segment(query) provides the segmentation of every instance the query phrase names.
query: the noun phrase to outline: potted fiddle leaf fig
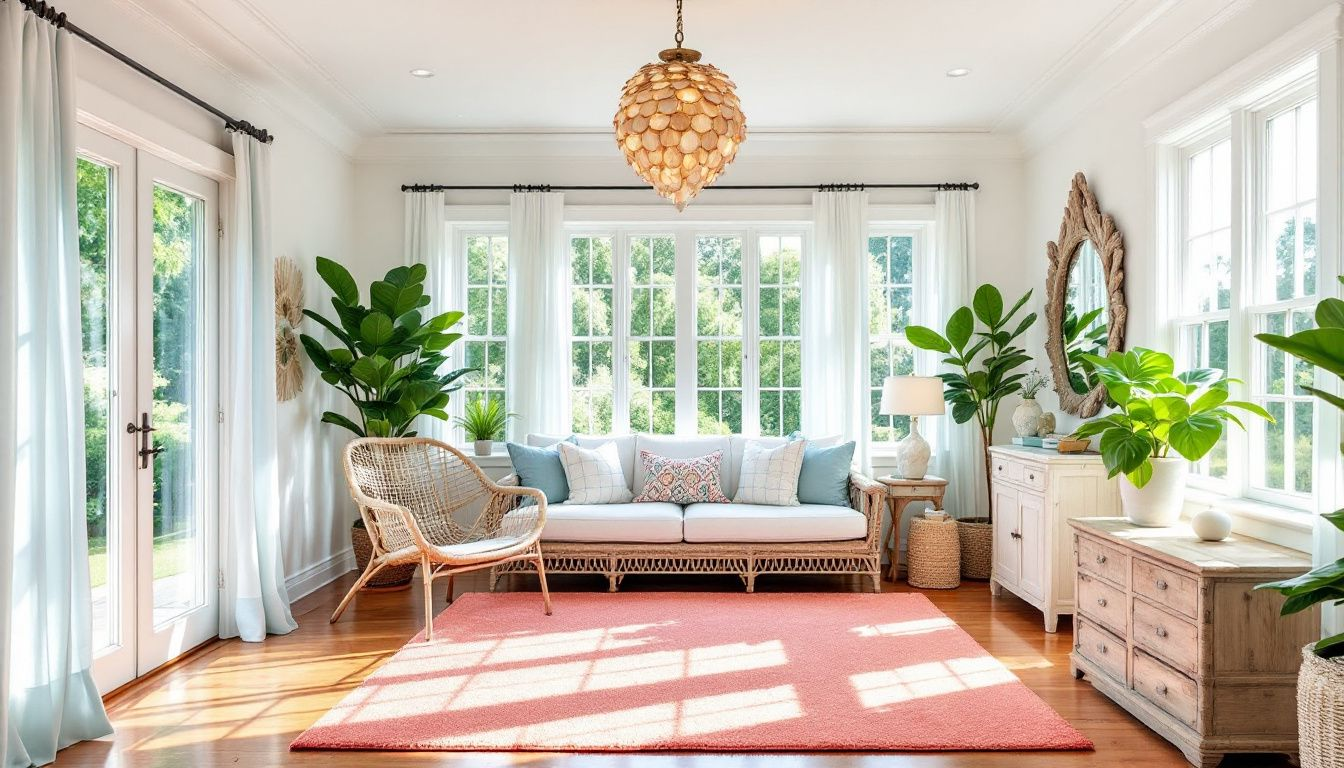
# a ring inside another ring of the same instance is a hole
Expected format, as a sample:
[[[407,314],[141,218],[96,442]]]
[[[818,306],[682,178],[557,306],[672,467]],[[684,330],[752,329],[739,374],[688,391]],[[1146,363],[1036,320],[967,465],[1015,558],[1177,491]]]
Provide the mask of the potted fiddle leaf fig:
[[[1201,368],[1175,374],[1173,358],[1166,354],[1142,347],[1101,357],[1087,353],[1082,356],[1115,404],[1116,411],[1080,426],[1073,435],[1078,438],[1101,435],[1099,448],[1110,477],[1124,475],[1120,483],[1121,504],[1129,520],[1136,525],[1158,527],[1173,525],[1179,518],[1184,502],[1184,488],[1190,462],[1200,461],[1219,442],[1228,421],[1245,428],[1234,411],[1240,411],[1272,421],[1271,415],[1256,403],[1230,400],[1229,385],[1235,381],[1219,369]]]
[[[983,284],[975,292],[971,306],[958,308],[949,318],[942,333],[923,326],[907,326],[906,337],[915,347],[944,354],[943,363],[954,369],[939,375],[945,387],[944,398],[952,407],[952,417],[958,425],[975,419],[979,428],[986,480],[986,497],[990,494],[990,447],[1000,404],[1005,397],[1021,390],[1025,374],[1016,371],[1032,358],[1014,342],[1028,330],[1038,317],[1030,312],[1014,324],[1014,318],[1030,299],[1030,290],[1005,312],[1001,292],[991,284]],[[971,579],[989,579],[992,568],[992,504],[989,517],[964,517],[957,520],[962,556],[962,576]]]
[[[463,336],[450,330],[465,314],[457,310],[425,318],[423,311],[431,302],[423,290],[428,271],[424,265],[401,266],[388,271],[383,279],[371,283],[368,306],[361,303],[360,289],[348,270],[333,260],[317,257],[316,272],[333,291],[334,320],[306,308],[303,314],[325,328],[338,343],[330,348],[313,336],[301,334],[302,347],[325,381],[353,403],[355,419],[334,411],[325,411],[321,421],[343,427],[359,437],[415,437],[415,422],[422,416],[446,421],[449,395],[462,387],[462,377],[474,370],[468,367],[440,373],[447,361],[446,350]],[[404,588],[413,576],[415,565],[383,569],[368,585],[372,588]],[[373,549],[361,517],[352,528],[352,542],[359,570],[364,570]]]
[[[1330,766],[1344,764],[1344,632],[1327,637],[1305,647],[1298,682],[1298,702],[1300,762],[1302,766]],[[1256,338],[1271,347],[1283,351],[1303,361],[1344,379],[1344,301],[1328,297],[1318,304],[1315,315],[1316,328],[1300,331],[1290,336],[1259,334]],[[1320,603],[1344,604],[1344,557],[1292,579],[1259,585],[1260,589],[1273,589],[1286,597],[1280,614],[1288,615],[1307,610]],[[1344,398],[1315,387],[1305,387],[1311,394],[1338,409],[1344,410]],[[1344,508],[1322,516],[1336,528],[1344,532]]]

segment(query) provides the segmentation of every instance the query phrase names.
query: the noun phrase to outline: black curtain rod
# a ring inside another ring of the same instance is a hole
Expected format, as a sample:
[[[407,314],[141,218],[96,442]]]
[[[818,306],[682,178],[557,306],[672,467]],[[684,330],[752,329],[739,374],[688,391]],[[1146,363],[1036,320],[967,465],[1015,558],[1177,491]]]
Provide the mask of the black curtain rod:
[[[844,191],[858,191],[870,189],[926,189],[949,190],[979,190],[979,182],[961,183],[890,183],[886,184],[858,183],[754,185],[715,185],[704,189],[711,190],[781,190]],[[646,185],[452,185],[430,184],[403,184],[400,189],[404,192],[452,191],[500,191],[523,192],[577,191],[636,191],[652,189]]]
[[[31,0],[18,0],[27,10],[58,27],[63,28],[139,73],[186,100],[221,119],[225,124],[226,130],[240,131],[264,143],[271,143],[275,137],[264,129],[256,127],[246,121],[236,119],[226,113],[161,76],[82,28],[69,21],[65,13],[56,11],[55,7],[45,1]]]

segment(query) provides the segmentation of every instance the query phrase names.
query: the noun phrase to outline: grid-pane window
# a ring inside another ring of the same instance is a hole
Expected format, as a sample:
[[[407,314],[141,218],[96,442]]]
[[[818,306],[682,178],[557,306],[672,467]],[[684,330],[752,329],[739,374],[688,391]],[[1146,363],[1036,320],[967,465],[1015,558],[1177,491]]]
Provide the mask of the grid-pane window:
[[[632,236],[629,241],[630,283],[629,366],[629,418],[631,431],[673,434],[676,428],[676,309],[675,305],[676,237],[667,235],[654,236]]]
[[[741,237],[709,235],[696,237],[696,362],[697,433],[702,434],[730,434],[742,432],[743,393],[742,382],[744,306],[743,301],[743,250]]]
[[[1208,367],[1227,371],[1229,364],[1228,336],[1232,302],[1232,255],[1231,232],[1232,192],[1231,177],[1231,139],[1222,138],[1185,153],[1183,164],[1182,225],[1178,333],[1178,355],[1182,368]],[[1226,432],[1208,456],[1192,465],[1192,473],[1216,483],[1226,480],[1228,468],[1228,436]]]
[[[763,436],[783,436],[801,429],[801,311],[800,282],[802,237],[794,235],[762,235],[758,239],[759,385],[759,431]]]
[[[507,286],[508,239],[505,235],[483,234],[466,236],[467,267],[467,336],[464,341],[466,366],[477,369],[470,377],[465,389],[468,400],[483,396],[491,400],[505,401],[505,350],[507,342]]]
[[[1269,113],[1258,138],[1261,148],[1258,232],[1250,266],[1255,278],[1249,292],[1256,306],[1252,308],[1254,331],[1285,335],[1311,327],[1317,290],[1317,238],[1316,215],[1317,117],[1314,99]],[[1267,492],[1308,497],[1313,489],[1314,398],[1302,387],[1312,385],[1312,367],[1280,351],[1256,343],[1251,362],[1252,400],[1264,406],[1276,420],[1273,424],[1254,423],[1249,434],[1250,480],[1253,487]]]
[[[614,284],[612,236],[585,236],[570,237],[572,326],[571,359],[571,411],[572,429],[578,433],[603,434],[612,432],[614,400]]]
[[[882,416],[879,412],[883,380],[890,375],[912,375],[914,371],[914,350],[905,337],[905,329],[912,322],[916,237],[911,234],[872,235],[868,240],[869,278],[870,392],[873,443],[894,442],[905,436],[909,429],[909,416]]]

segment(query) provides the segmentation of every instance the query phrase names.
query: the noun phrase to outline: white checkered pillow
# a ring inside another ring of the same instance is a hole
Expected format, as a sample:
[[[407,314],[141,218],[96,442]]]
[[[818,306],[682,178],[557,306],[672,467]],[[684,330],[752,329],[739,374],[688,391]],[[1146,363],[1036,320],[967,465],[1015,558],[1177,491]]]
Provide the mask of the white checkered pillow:
[[[596,448],[588,449],[564,442],[558,444],[560,457],[570,489],[567,504],[609,504],[630,502],[633,495],[627,486],[624,472],[615,442],[604,443]]]
[[[741,461],[740,479],[734,502],[738,503],[780,506],[799,506],[798,485],[806,440],[795,440],[780,446],[771,448],[755,441],[746,443]]]

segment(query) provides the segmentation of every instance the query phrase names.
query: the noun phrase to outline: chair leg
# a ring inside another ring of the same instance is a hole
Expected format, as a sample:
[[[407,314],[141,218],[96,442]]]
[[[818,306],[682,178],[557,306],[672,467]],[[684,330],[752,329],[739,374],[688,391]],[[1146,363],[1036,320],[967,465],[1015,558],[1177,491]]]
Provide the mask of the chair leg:
[[[383,564],[375,564],[372,560],[366,567],[365,571],[359,578],[342,600],[329,619],[329,623],[335,623],[343,613],[357,592],[375,575],[384,567]]]
[[[448,576],[447,587],[447,596],[446,601],[450,606],[453,602],[454,596],[454,584],[455,574],[451,574]]]
[[[432,610],[432,588],[433,576],[430,563],[427,557],[422,557],[421,563],[424,597],[425,631],[425,642],[433,641]]]
[[[552,615],[552,606],[548,588],[542,554],[538,550],[538,555],[536,559],[535,564],[539,579],[540,588],[543,599],[545,614]]]

